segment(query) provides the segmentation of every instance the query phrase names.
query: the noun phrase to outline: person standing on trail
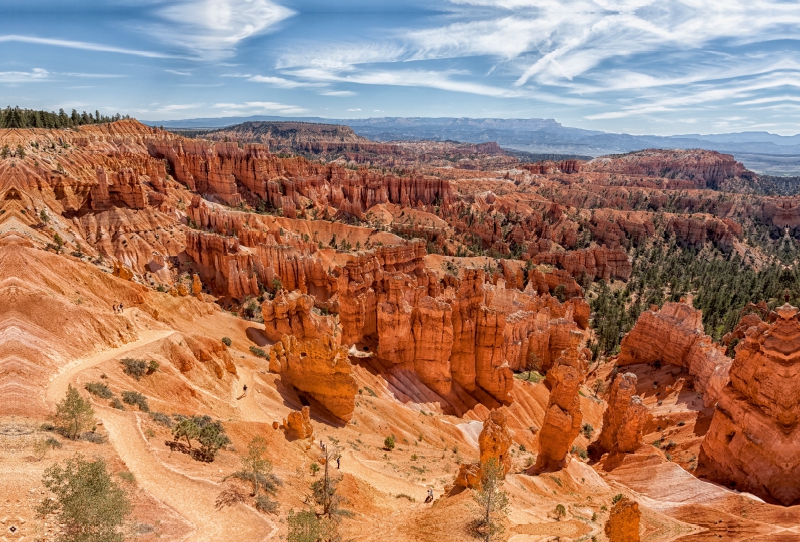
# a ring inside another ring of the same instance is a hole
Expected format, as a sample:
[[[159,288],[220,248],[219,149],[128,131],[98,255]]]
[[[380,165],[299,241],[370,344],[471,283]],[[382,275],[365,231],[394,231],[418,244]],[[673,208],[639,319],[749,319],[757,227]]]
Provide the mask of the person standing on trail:
[[[340,468],[340,456],[338,456],[336,460],[337,464],[337,470],[341,469]]]
[[[433,489],[431,488],[429,488],[427,492],[427,497],[425,502],[428,503],[433,501]]]
[[[247,389],[247,385],[245,383],[243,386],[243,392],[246,393],[248,388]]]
[[[117,313],[117,305],[115,302],[112,306],[112,309],[114,313]]]
[[[124,309],[123,303],[120,303],[119,306],[119,312],[122,313],[123,313]]]

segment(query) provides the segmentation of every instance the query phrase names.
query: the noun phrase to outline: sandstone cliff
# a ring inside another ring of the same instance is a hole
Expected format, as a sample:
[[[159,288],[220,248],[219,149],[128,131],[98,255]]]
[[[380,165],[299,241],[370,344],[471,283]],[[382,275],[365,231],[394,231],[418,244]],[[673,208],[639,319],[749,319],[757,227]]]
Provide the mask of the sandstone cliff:
[[[708,406],[713,405],[718,398],[720,391],[728,381],[728,373],[732,360],[724,355],[713,343],[711,338],[703,333],[702,313],[685,302],[675,303],[667,302],[659,312],[647,311],[642,313],[631,332],[623,339],[616,364],[621,367],[632,364],[660,362],[686,368],[695,379],[695,388],[704,394],[704,403]]]

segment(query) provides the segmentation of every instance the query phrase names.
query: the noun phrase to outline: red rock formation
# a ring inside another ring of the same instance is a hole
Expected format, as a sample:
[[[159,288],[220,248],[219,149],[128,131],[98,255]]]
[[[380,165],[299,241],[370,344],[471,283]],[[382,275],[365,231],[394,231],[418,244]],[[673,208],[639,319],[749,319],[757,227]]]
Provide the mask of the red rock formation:
[[[313,436],[313,427],[310,418],[310,406],[305,406],[299,411],[293,411],[289,413],[287,418],[283,423],[282,427],[284,430],[287,438],[291,440],[309,438]]]
[[[494,459],[502,469],[503,478],[510,471],[512,459],[509,450],[513,443],[511,434],[507,426],[507,420],[504,411],[496,409],[492,411],[484,424],[478,440],[479,444],[480,459],[478,463],[461,464],[454,485],[453,493],[457,493],[463,489],[480,487],[484,465]]]
[[[712,339],[703,333],[702,313],[686,302],[665,304],[659,312],[647,311],[642,313],[631,332],[622,340],[617,366],[622,366],[639,363],[650,363],[661,362],[686,368],[695,378],[695,388],[703,393],[706,406],[714,405],[720,391],[728,381],[728,373],[732,360],[724,355],[713,343]]]
[[[745,169],[743,165],[735,160],[733,156],[712,151],[696,150],[685,151],[681,150],[665,150],[649,149],[619,156],[598,158],[585,165],[584,170],[598,172],[631,175],[644,175],[691,181],[687,187],[700,188],[716,188],[724,181],[730,178],[754,175]],[[675,183],[677,187],[684,187],[679,183]]]
[[[264,321],[266,336],[272,341],[277,342],[285,335],[291,335],[302,341],[308,339],[320,339],[324,336],[333,335],[341,332],[336,329],[332,318],[326,318],[313,312],[314,298],[297,292],[286,294],[285,290],[279,290],[273,300],[266,299],[262,305],[262,314]]]
[[[611,386],[608,397],[606,409],[603,416],[603,424],[601,433],[597,443],[600,449],[604,451],[608,451],[612,450],[617,442],[617,437],[619,431],[632,400],[636,393],[637,376],[632,373],[618,373]]]
[[[565,349],[547,374],[547,382],[551,391],[542,427],[539,433],[539,451],[533,471],[537,473],[558,470],[564,467],[568,459],[568,452],[572,443],[580,432],[582,416],[578,391],[584,380],[588,365],[585,356],[579,346],[583,338],[580,333],[572,332],[570,346]]]
[[[353,375],[347,348],[340,346],[330,337],[301,341],[290,335],[286,335],[272,348],[270,370],[277,369],[285,383],[314,398],[336,417],[346,421],[351,419],[355,406],[355,397],[358,391],[358,386]]]
[[[503,476],[510,471],[512,458],[508,451],[513,443],[511,434],[507,426],[507,421],[505,413],[501,410],[497,409],[491,412],[489,417],[485,422],[479,437],[480,463],[485,464],[494,459],[499,463],[497,464],[503,468]]]
[[[640,538],[639,534],[641,513],[638,504],[624,496],[612,506],[609,518],[606,523],[604,529],[605,534],[610,542],[639,542]]]
[[[591,279],[600,278],[608,280],[612,278],[627,280],[631,276],[632,266],[625,251],[621,249],[609,249],[605,247],[596,248],[566,252],[550,252],[539,254],[534,257],[534,263],[545,263],[559,266],[575,277],[585,275]]]
[[[771,325],[763,323],[749,329],[744,341],[739,344],[735,361],[730,369],[730,382],[722,391],[708,432],[703,440],[701,462],[711,469],[711,478],[735,485],[737,490],[746,491],[787,506],[800,503],[800,402],[795,388],[800,368],[800,325],[797,308],[786,305],[777,309],[777,320]]]

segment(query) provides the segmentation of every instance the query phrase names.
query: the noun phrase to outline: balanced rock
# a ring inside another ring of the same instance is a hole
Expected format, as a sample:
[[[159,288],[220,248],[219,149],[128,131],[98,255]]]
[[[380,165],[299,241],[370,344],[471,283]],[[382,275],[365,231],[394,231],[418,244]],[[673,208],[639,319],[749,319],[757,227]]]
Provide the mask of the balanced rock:
[[[510,470],[512,457],[509,453],[510,448],[513,443],[511,433],[507,427],[507,420],[505,412],[495,408],[484,422],[483,428],[478,438],[480,454],[480,459],[478,463],[461,464],[454,485],[454,493],[467,488],[476,488],[480,487],[483,471],[483,466],[494,459],[502,469],[503,478]]]

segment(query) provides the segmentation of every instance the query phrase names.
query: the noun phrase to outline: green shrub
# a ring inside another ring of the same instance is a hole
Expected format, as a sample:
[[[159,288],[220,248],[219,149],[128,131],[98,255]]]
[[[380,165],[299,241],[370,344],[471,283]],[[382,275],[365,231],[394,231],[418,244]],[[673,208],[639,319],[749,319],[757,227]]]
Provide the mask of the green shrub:
[[[111,402],[110,405],[112,407],[119,410],[126,410],[123,404],[118,397],[114,397]]]
[[[90,382],[84,386],[86,390],[92,394],[104,399],[109,399],[114,396],[109,387],[104,383],[94,382]]]
[[[135,477],[133,473],[127,471],[124,471],[117,473],[118,477],[126,482],[130,483],[134,483],[135,481]]]
[[[81,433],[87,428],[92,426],[94,422],[94,412],[89,400],[84,398],[79,394],[78,390],[71,385],[68,385],[68,390],[64,399],[56,405],[55,425],[68,437],[72,439],[77,439]]]
[[[267,495],[261,494],[256,497],[255,507],[258,510],[265,513],[277,513],[279,507],[278,502],[271,500]]]
[[[415,499],[409,495],[404,493],[400,493],[395,496],[395,498],[403,498],[411,502],[415,502]]]
[[[146,396],[138,392],[132,391],[122,391],[122,399],[126,404],[138,406],[139,409],[144,412],[148,412],[150,411]]]
[[[396,439],[394,435],[390,435],[385,438],[384,443],[384,447],[385,449],[390,451],[394,449],[396,444]]]
[[[104,460],[87,461],[78,454],[61,465],[55,464],[44,471],[43,485],[54,496],[45,498],[35,511],[41,517],[55,516],[54,523],[63,525],[65,535],[59,540],[74,542],[116,542],[125,539],[121,530],[132,508],[131,504],[124,490],[116,484],[108,472]]]
[[[148,364],[145,360],[128,358],[125,358],[120,361],[123,366],[124,373],[138,380],[147,373]]]
[[[612,504],[616,504],[618,502],[623,499],[623,494],[619,493],[621,494],[616,494],[612,499]]]
[[[228,337],[223,337],[220,341],[228,347],[230,347],[232,343],[231,339]]]
[[[592,425],[588,423],[584,423],[581,428],[581,430],[583,434],[587,440],[591,440],[594,430],[593,426]]]
[[[149,414],[152,420],[157,423],[162,425],[168,428],[172,428],[173,422],[171,417],[161,412],[151,411]]]
[[[257,357],[263,358],[268,360],[269,359],[269,355],[267,352],[260,348],[255,346],[250,346],[250,352]]]
[[[154,360],[150,360],[148,365],[146,375],[150,375],[156,372],[160,368],[160,364],[156,361]]]

